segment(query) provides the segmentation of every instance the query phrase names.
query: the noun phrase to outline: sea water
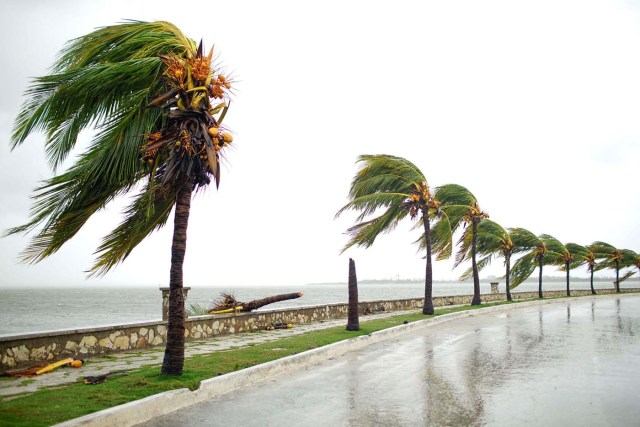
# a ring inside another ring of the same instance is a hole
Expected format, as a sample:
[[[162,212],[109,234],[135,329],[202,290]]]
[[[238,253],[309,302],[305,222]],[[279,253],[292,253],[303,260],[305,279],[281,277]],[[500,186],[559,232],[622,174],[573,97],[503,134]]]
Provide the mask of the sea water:
[[[159,320],[162,315],[162,295],[160,289],[153,287],[56,287],[0,288],[0,335],[8,335],[129,323]],[[284,293],[303,292],[304,297],[268,305],[262,309],[269,309],[348,302],[347,284],[308,284],[297,286],[245,286],[233,288],[215,287],[192,287],[188,294],[186,305],[197,304],[207,307],[223,292],[233,293],[238,301],[248,301]],[[358,288],[360,301],[420,298],[424,296],[424,284],[420,282],[376,282],[359,284]],[[472,283],[434,282],[433,296],[473,294]],[[543,282],[543,290],[563,290],[566,286],[564,282]],[[537,291],[537,282],[524,282],[516,291]],[[589,289],[589,282],[575,282],[570,285],[572,289]],[[612,288],[611,282],[596,282],[596,288]],[[490,283],[481,283],[481,293],[490,293]],[[504,283],[500,283],[500,291],[504,293]]]

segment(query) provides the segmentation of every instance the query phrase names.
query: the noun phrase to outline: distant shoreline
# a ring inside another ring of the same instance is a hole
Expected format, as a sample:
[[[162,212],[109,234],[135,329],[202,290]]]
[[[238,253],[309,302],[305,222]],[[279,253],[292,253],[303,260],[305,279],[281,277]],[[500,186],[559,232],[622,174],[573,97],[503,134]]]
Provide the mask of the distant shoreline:
[[[391,283],[404,284],[413,284],[424,283],[424,279],[365,279],[363,280],[358,280],[358,284],[387,284]],[[545,282],[566,282],[566,277],[562,276],[543,276],[543,286]],[[348,282],[344,281],[345,282],[318,282],[305,284],[305,286],[340,285],[344,285]],[[472,279],[466,280],[434,280],[433,283],[445,283],[449,284],[456,283],[473,283]],[[481,278],[479,282],[483,283],[498,282],[502,284],[504,283],[504,278],[487,277],[489,278]],[[594,283],[612,283],[615,281],[615,277],[603,277],[595,278],[594,276]],[[589,283],[591,278],[575,277],[570,278],[570,283],[576,282],[585,283],[583,282]],[[538,283],[538,277],[534,278],[529,278],[522,283]],[[634,278],[632,278],[620,283],[622,284]]]

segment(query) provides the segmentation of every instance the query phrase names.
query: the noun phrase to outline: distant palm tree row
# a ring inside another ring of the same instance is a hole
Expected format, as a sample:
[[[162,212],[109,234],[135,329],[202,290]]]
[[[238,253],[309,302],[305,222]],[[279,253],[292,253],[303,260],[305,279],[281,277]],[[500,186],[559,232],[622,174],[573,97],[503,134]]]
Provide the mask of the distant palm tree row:
[[[593,272],[605,269],[616,269],[616,291],[620,292],[620,282],[640,271],[640,255],[629,249],[618,249],[608,243],[597,241],[587,246],[571,243],[563,244],[555,238],[546,234],[537,235],[523,228],[504,228],[497,223],[488,219],[489,215],[481,209],[476,197],[465,187],[455,184],[447,184],[432,189],[421,170],[406,159],[390,155],[361,155],[357,162],[361,166],[351,182],[348,203],[339,210],[336,217],[349,210],[360,212],[356,223],[346,231],[350,239],[341,252],[353,246],[370,247],[378,235],[391,231],[407,216],[415,222],[414,229],[423,229],[416,243],[426,252],[425,293],[423,314],[434,314],[432,292],[433,288],[432,265],[432,255],[438,260],[450,258],[453,252],[453,237],[457,230],[462,230],[455,259],[454,268],[470,260],[472,266],[462,274],[461,279],[473,278],[474,292],[471,305],[480,304],[479,271],[488,266],[493,258],[500,256],[504,258],[507,300],[512,300],[510,291],[531,276],[537,266],[539,270],[539,297],[543,299],[542,286],[542,272],[545,265],[557,266],[566,272],[566,291],[570,295],[569,271],[584,264],[590,273],[591,293],[596,294],[593,284]],[[514,254],[520,256],[511,269],[511,258]],[[621,279],[620,269],[631,268]]]

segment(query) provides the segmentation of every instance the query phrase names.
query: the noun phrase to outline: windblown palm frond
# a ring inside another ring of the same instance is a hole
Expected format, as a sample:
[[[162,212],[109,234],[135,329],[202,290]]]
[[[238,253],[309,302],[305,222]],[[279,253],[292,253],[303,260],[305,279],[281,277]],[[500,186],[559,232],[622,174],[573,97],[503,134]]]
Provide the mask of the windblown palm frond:
[[[590,270],[595,266],[595,254],[588,248],[584,246],[580,245],[576,243],[567,243],[565,246],[568,251],[572,254],[573,258],[570,264],[571,269],[584,265]]]
[[[496,255],[510,256],[514,247],[508,232],[496,222],[487,219],[479,223],[477,229],[477,254],[483,257],[477,264],[479,272],[490,264],[491,260]],[[460,246],[456,259],[455,266],[459,266],[462,262],[470,260],[471,255],[472,235],[468,227],[463,234],[459,242]],[[464,280],[472,276],[472,268],[470,267],[460,278]]]
[[[636,271],[640,274],[640,254],[628,249],[622,249],[621,252],[623,256],[622,264],[623,268],[632,268],[624,274],[620,279],[620,283],[631,277],[635,275]]]
[[[549,260],[548,256],[545,260],[545,255],[548,251],[544,241],[538,236],[523,228],[510,228],[509,233],[515,246],[514,253],[524,253],[524,255],[515,262],[513,266],[512,275],[513,280],[510,285],[513,288],[517,286],[523,282],[532,274],[536,267],[543,265]]]
[[[512,278],[510,286],[512,289],[516,287],[522,283],[533,274],[534,271],[537,266],[536,257],[536,252],[529,252],[520,258],[514,263],[513,268],[511,272],[511,278]]]
[[[471,192],[463,186],[456,184],[446,184],[436,188],[434,195],[435,199],[440,202],[441,209],[446,215],[454,233],[464,222],[464,218],[471,207],[477,204],[477,200]]]
[[[107,236],[98,250],[99,260],[91,270],[92,274],[103,274],[126,257],[137,244],[152,231],[162,226],[175,202],[177,172],[183,175],[201,175],[195,185],[205,185],[210,181],[205,175],[213,175],[218,182],[217,153],[211,167],[202,165],[202,161],[179,161],[170,149],[178,142],[196,143],[180,136],[182,129],[213,146],[211,139],[199,125],[180,125],[190,120],[219,125],[211,115],[220,112],[209,104],[210,81],[215,71],[208,69],[211,56],[203,56],[201,47],[168,22],[128,21],[122,24],[100,28],[89,34],[70,41],[60,53],[52,69],[52,74],[35,79],[25,94],[27,98],[15,121],[11,142],[12,150],[22,144],[31,133],[43,130],[48,159],[54,171],[76,146],[80,132],[93,127],[96,132],[90,146],[68,170],[43,182],[35,191],[29,222],[9,230],[7,234],[39,230],[21,256],[24,262],[37,262],[56,252],[64,243],[74,236],[92,215],[118,196],[129,192],[143,180],[148,179],[143,191],[125,212],[126,219],[115,231]],[[200,76],[207,86],[191,90],[186,87],[197,81],[196,72],[176,76],[174,65],[180,62],[193,69],[206,69],[209,76]],[[175,107],[192,100],[189,113],[179,113],[188,106]]]
[[[422,183],[426,183],[426,179],[422,173],[414,164],[407,160],[399,157],[388,155],[361,155],[356,162],[362,165],[352,180],[349,195],[350,201],[337,212],[336,218],[349,209],[361,212],[356,219],[357,224],[348,229],[347,233],[352,237],[342,250],[343,252],[354,245],[368,247],[372,245],[378,235],[393,230],[401,220],[411,213],[407,201]],[[385,211],[370,221],[364,219],[381,210]]]
[[[509,228],[509,234],[515,246],[514,253],[521,253],[530,251],[540,245],[541,241],[540,238],[530,231],[523,228]]]
[[[572,258],[570,253],[560,241],[554,237],[547,234],[543,234],[539,237],[543,242],[547,250],[546,251],[543,258],[543,263],[547,265],[564,266],[566,262],[570,262]]]

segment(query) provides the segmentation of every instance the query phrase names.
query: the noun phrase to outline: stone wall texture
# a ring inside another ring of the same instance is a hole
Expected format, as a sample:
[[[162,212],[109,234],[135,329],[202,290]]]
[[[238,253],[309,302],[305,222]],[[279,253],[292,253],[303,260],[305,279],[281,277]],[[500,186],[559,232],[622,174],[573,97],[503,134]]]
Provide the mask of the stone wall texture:
[[[163,345],[166,339],[167,321],[162,321],[59,331],[37,334],[29,334],[0,337],[0,369],[5,370],[27,366],[68,357],[83,358],[128,350],[139,349]],[[348,305],[344,303],[319,306],[308,306],[276,310],[270,310],[247,313],[190,317],[185,322],[185,336],[187,340],[199,340],[226,334],[231,334],[263,329],[277,322],[300,324],[347,317]],[[414,310],[422,308],[423,298],[397,300],[361,302],[358,309],[362,315],[391,311]],[[472,295],[433,297],[434,307],[465,304],[470,304]],[[534,299],[538,297],[537,292],[511,292],[514,300]],[[505,301],[505,294],[483,294],[482,302]],[[565,295],[565,291],[548,291],[544,293],[545,298],[560,297]],[[590,291],[572,291],[572,296],[589,295]],[[613,290],[598,290],[598,294],[613,293]],[[638,292],[628,288],[622,292]]]

